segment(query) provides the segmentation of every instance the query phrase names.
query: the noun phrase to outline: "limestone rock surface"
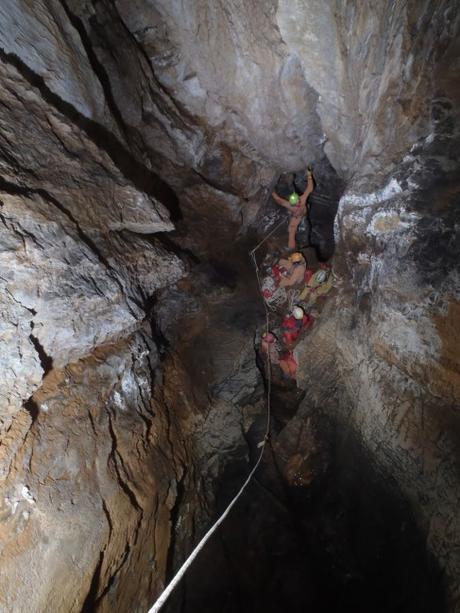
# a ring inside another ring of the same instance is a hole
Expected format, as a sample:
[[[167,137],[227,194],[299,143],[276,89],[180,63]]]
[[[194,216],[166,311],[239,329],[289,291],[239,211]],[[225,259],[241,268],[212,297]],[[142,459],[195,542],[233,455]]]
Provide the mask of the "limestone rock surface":
[[[6,61],[1,65],[2,91],[0,148],[2,152],[1,211],[2,226],[0,259],[4,334],[1,339],[2,375],[0,416],[13,414],[38,386],[43,372],[54,366],[61,367],[86,355],[99,345],[130,334],[144,317],[140,296],[149,296],[158,288],[180,278],[184,270],[181,261],[158,245],[148,243],[132,232],[149,233],[170,230],[172,226],[166,209],[127,180],[106,152],[79,126],[46,99],[39,86],[33,87],[14,65]],[[131,264],[124,254],[131,251]],[[155,266],[155,281],[150,277]]]
[[[193,484],[193,463],[186,459],[191,450],[185,434],[188,408],[168,416],[166,385],[153,394],[158,360],[155,347],[147,337],[140,333],[116,344],[109,344],[76,363],[48,374],[33,400],[36,411],[33,418],[26,412],[19,412],[2,441],[1,563],[0,596],[1,608],[6,611],[47,610],[79,611],[85,608],[107,611],[117,608],[128,608],[134,598],[145,610],[150,604],[148,593],[161,588],[161,578],[168,564],[169,526],[174,517],[180,483],[185,487],[189,509],[200,507],[198,501],[190,502],[190,493],[199,498],[199,484]],[[145,572],[145,568],[156,568],[155,574]],[[193,510],[186,521],[192,521]]]

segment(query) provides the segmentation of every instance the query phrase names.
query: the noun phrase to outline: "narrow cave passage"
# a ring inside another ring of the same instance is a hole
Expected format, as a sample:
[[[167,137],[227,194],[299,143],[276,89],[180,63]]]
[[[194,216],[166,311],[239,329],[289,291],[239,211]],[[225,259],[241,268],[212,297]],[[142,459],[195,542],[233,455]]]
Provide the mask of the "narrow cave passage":
[[[414,613],[446,610],[444,577],[436,561],[427,550],[425,540],[417,525],[411,505],[388,474],[378,469],[346,422],[304,402],[306,393],[286,378],[271,383],[271,438],[262,465],[249,488],[218,532],[206,546],[164,608],[168,613],[219,612],[226,613],[288,610],[293,612],[314,611],[368,613]],[[252,334],[255,327],[263,328],[264,316],[255,272],[247,257],[250,240],[244,238],[225,258],[226,266],[210,263],[197,267],[199,277],[205,271],[205,282],[220,296],[206,313],[207,327],[187,325],[187,340],[180,336],[178,343],[185,364],[200,388],[212,385],[207,374],[216,369],[215,364],[206,371],[201,370],[208,356],[216,353],[216,345],[224,341],[223,329]],[[297,236],[306,257],[331,262],[334,246],[332,226],[342,186],[329,180],[329,185],[311,199],[310,228],[301,228]],[[217,487],[215,517],[224,511],[248,472],[248,459],[240,448],[220,475]],[[245,435],[249,450],[249,466],[255,461],[265,425],[265,401],[255,394],[258,408]],[[295,181],[300,192],[304,187],[300,172],[281,175],[276,190],[289,194]],[[285,226],[269,240],[262,255],[282,252],[287,231]],[[250,412],[254,398],[245,398],[243,412]],[[327,392],[329,383],[325,372],[322,384]],[[261,377],[266,377],[261,361]],[[272,203],[265,215],[271,216]],[[202,322],[202,312],[196,318]]]

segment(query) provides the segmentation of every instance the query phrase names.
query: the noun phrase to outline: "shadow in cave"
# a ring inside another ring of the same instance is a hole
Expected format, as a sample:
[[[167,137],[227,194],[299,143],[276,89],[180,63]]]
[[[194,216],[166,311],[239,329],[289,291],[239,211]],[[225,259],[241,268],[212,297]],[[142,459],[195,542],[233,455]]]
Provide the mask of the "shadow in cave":
[[[110,157],[114,164],[126,178],[132,182],[135,187],[161,202],[169,212],[173,222],[179,222],[183,217],[179,205],[179,201],[173,189],[157,175],[140,162],[136,158],[115,135],[102,125],[83,115],[71,104],[61,98],[50,89],[43,78],[29,67],[16,55],[0,49],[0,59],[6,63],[11,64],[32,87],[37,88],[45,101],[59,111],[70,121],[84,131],[93,142]]]
[[[207,281],[211,287],[223,287],[232,290],[236,290],[241,272],[236,266],[233,266],[226,261],[212,258],[202,264],[200,268],[200,272],[205,275]]]
[[[259,473],[218,533],[207,546],[188,573],[181,588],[166,608],[168,613],[260,613],[299,612],[326,613],[442,613],[446,608],[442,574],[426,548],[425,536],[418,530],[410,505],[387,477],[373,468],[371,460],[351,433],[346,434],[324,418],[317,426],[321,433],[321,444],[327,447],[327,469],[318,468],[315,479],[309,487],[290,487],[275,466],[278,460],[268,453]],[[218,498],[218,510],[222,511],[239,486],[247,468],[241,463],[230,466],[222,477]],[[321,463],[326,456],[320,453]]]

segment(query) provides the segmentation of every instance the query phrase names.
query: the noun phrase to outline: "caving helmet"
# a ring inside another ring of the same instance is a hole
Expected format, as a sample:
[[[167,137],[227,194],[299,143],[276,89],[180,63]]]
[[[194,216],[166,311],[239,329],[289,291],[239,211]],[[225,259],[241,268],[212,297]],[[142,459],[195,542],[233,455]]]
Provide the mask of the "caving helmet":
[[[299,263],[303,261],[304,259],[304,258],[303,254],[299,252],[295,252],[289,256],[289,260],[293,263]]]
[[[292,206],[296,206],[299,202],[300,198],[298,194],[295,192],[293,192],[289,197],[289,202]]]
[[[292,314],[295,319],[299,320],[303,319],[305,313],[304,312],[302,308],[298,306],[297,306],[293,308]]]

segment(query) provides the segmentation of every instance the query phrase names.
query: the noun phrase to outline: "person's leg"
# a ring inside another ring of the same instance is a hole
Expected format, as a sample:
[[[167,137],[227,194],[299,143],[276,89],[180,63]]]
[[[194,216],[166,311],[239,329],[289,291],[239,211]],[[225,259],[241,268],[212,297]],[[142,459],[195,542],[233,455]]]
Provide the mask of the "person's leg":
[[[307,186],[305,191],[306,199],[314,190],[314,183],[313,178],[310,174],[307,178]]]
[[[303,217],[296,217],[292,216],[289,223],[288,230],[288,248],[294,250],[296,249],[296,235],[297,229]]]

